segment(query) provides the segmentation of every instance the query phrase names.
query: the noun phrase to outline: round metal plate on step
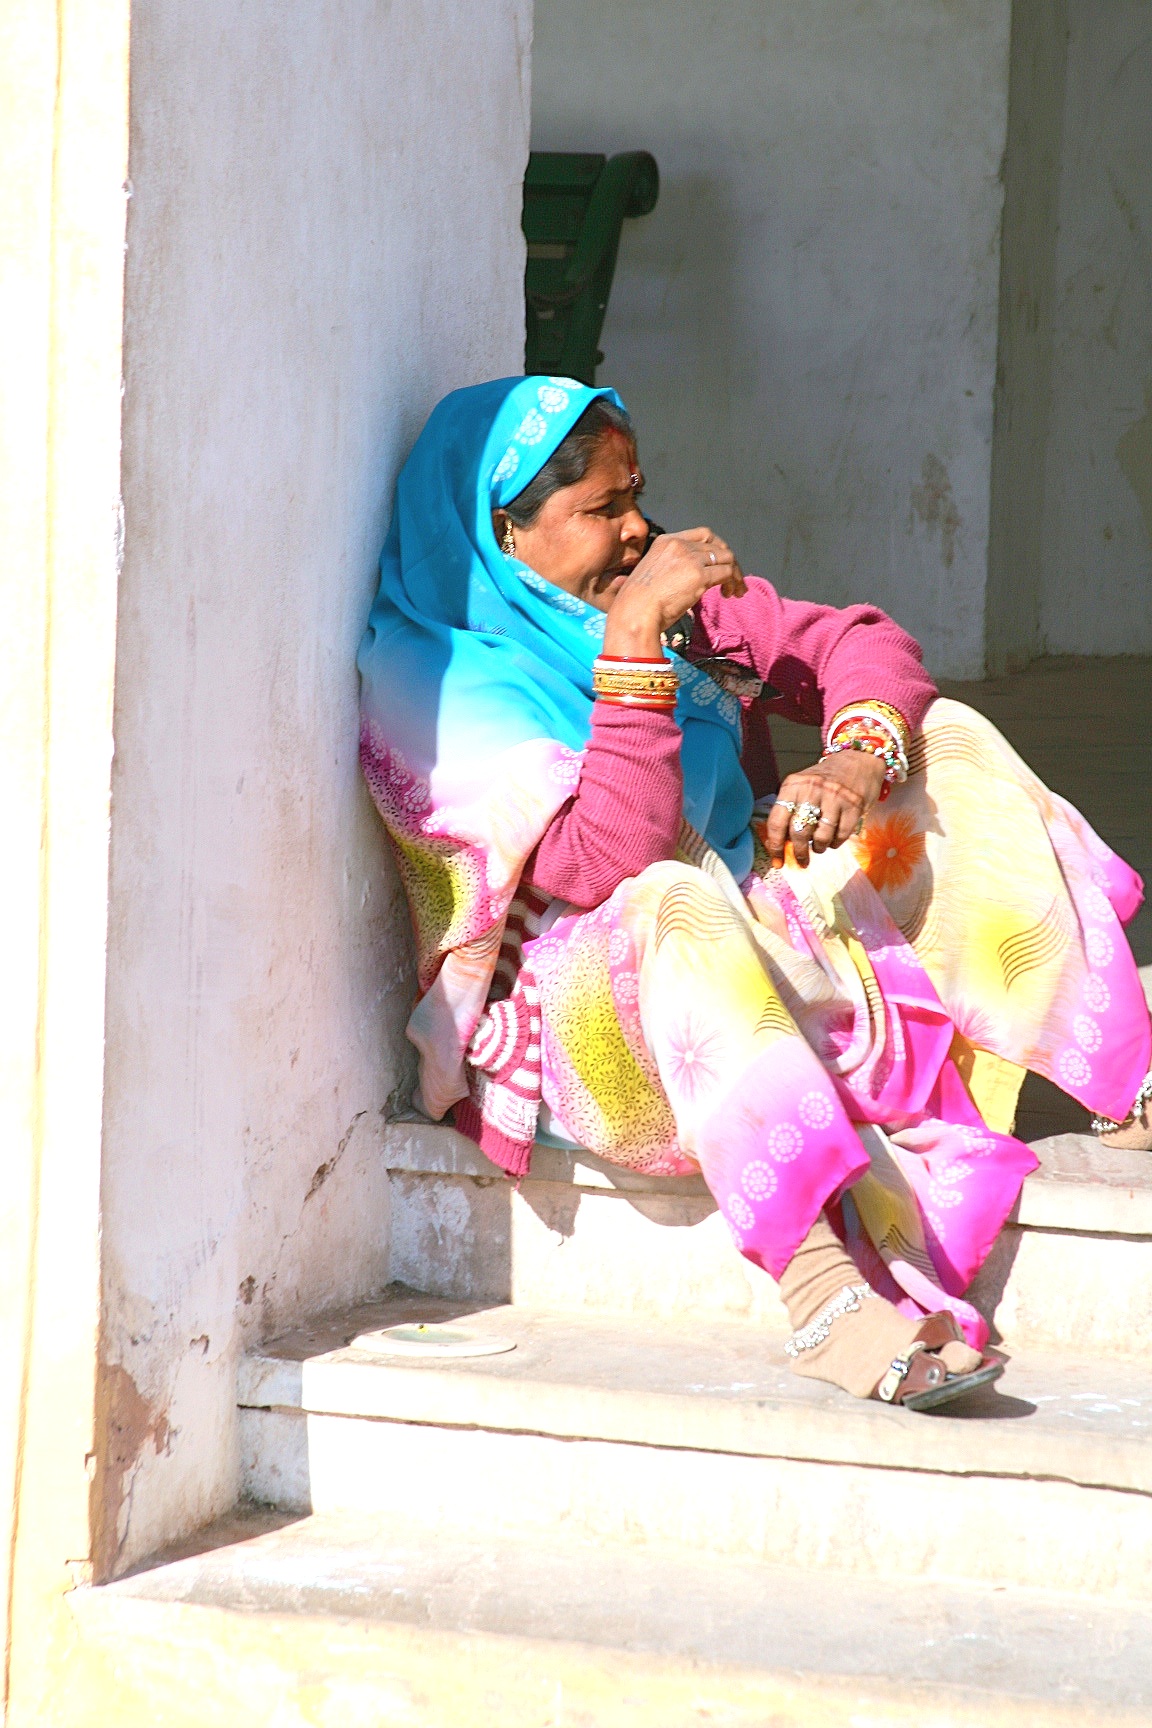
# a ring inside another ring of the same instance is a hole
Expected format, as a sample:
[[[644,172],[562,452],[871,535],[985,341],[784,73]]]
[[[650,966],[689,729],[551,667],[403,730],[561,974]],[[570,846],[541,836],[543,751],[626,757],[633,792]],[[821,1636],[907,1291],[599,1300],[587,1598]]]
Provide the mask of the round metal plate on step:
[[[480,1336],[455,1327],[432,1324],[405,1324],[362,1334],[353,1339],[349,1348],[371,1354],[444,1359],[454,1359],[483,1357],[508,1352],[516,1348],[515,1342],[507,1339]]]

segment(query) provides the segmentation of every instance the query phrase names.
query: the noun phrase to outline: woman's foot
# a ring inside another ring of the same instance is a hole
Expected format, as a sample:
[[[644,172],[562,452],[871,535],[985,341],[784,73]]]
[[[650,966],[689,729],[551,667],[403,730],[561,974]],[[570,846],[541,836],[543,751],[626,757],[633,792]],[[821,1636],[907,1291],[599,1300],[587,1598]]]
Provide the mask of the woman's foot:
[[[947,1312],[921,1319],[908,1318],[859,1279],[861,1275],[822,1213],[780,1278],[780,1288],[795,1330],[785,1347],[794,1373],[832,1383],[859,1398],[871,1397],[917,1409],[941,1404],[999,1376],[1004,1364],[967,1346],[953,1316]]]
[[[1126,1121],[1109,1128],[1102,1126],[1095,1130],[1102,1145],[1112,1148],[1152,1151],[1152,1106],[1145,1104],[1140,1114],[1129,1117]]]
[[[998,1379],[1004,1372],[1005,1360],[995,1353],[980,1354],[965,1343],[953,1316],[946,1311],[928,1317],[919,1327],[916,1340],[901,1356],[894,1358],[872,1395],[876,1399],[919,1411],[936,1408]]]
[[[1133,1109],[1123,1123],[1102,1117],[1093,1118],[1092,1126],[1102,1145],[1112,1148],[1152,1152],[1152,1073],[1145,1080],[1134,1102]]]

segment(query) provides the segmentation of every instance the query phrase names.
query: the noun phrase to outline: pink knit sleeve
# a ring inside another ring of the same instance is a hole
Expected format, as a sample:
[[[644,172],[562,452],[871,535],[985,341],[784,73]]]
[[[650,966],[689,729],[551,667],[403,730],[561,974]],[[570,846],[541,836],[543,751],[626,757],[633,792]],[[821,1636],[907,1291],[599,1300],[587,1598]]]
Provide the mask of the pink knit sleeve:
[[[749,577],[745,596],[727,599],[714,589],[700,603],[692,645],[692,658],[709,653],[749,666],[779,694],[770,704],[771,711],[806,724],[824,725],[839,709],[852,702],[869,699],[885,701],[899,710],[915,731],[938,691],[922,664],[921,649],[914,639],[882,611],[868,604],[839,608],[786,599],[762,578]]]
[[[592,711],[592,728],[576,793],[557,813],[523,871],[522,880],[585,911],[603,903],[623,880],[641,873],[650,863],[672,857],[680,827],[682,805],[681,730],[672,715],[596,701]]]

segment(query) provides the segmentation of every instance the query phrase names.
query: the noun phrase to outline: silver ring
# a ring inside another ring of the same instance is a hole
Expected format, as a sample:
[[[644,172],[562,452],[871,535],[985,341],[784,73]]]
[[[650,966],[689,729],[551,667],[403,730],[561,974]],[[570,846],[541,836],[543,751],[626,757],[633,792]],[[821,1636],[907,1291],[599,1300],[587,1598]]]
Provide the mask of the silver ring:
[[[715,553],[710,551],[709,554],[709,562],[714,566],[717,561]]]
[[[791,815],[795,812],[797,807],[796,803],[792,801],[781,799],[777,799],[777,804],[787,810]]]
[[[797,835],[802,835],[809,829],[818,825],[821,817],[820,807],[809,802],[804,802],[797,808],[792,825],[792,832]]]
[[[821,812],[819,825],[824,825],[835,826],[835,819],[825,813]]]

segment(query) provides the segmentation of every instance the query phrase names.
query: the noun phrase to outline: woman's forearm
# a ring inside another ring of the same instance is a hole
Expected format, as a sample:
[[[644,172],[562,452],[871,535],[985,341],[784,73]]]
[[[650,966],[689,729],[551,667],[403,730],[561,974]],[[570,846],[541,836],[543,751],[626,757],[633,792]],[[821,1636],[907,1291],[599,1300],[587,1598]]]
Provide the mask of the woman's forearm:
[[[922,664],[920,647],[910,635],[878,608],[863,605],[839,609],[780,597],[769,582],[750,576],[745,597],[729,599],[709,592],[700,603],[692,646],[694,659],[710,653],[746,665],[781,694],[772,711],[807,724],[824,726],[842,706],[868,699],[884,701],[896,707],[915,731],[938,691]]]
[[[559,811],[524,868],[523,879],[546,894],[585,910],[602,904],[623,881],[642,872],[650,864],[673,856],[682,812],[681,733],[676,720],[667,714],[598,702],[593,705],[591,733],[576,794]]]

